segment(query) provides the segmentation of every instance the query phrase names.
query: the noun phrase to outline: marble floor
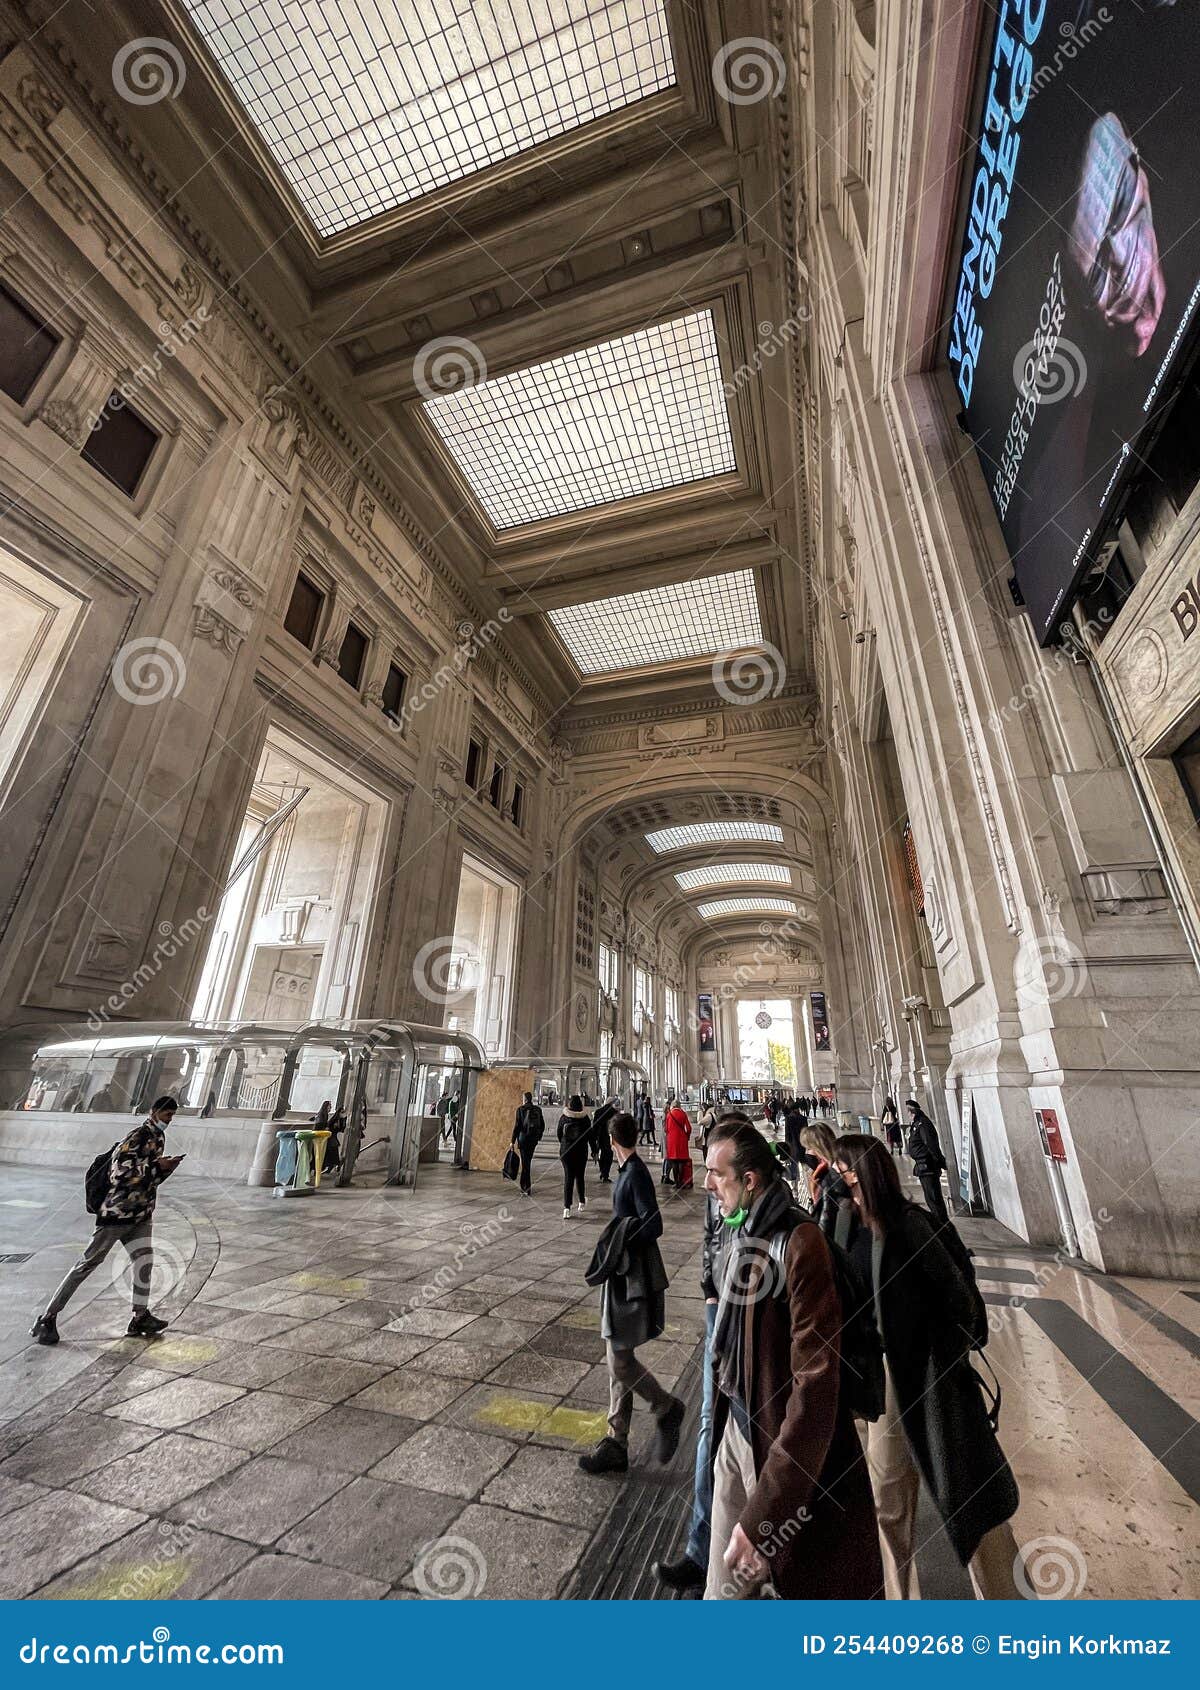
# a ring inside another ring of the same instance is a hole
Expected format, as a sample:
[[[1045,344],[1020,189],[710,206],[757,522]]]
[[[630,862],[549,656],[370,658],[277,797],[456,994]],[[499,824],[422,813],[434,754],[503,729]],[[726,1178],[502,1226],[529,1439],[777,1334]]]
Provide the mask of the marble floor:
[[[121,1337],[129,1304],[120,1261],[99,1271],[60,1321],[63,1343],[51,1350],[28,1341],[28,1322],[88,1236],[80,1175],[0,1166],[0,1516],[0,1596],[63,1598],[387,1598],[653,1595],[648,1559],[678,1547],[686,1518],[703,1307],[697,1281],[703,1195],[668,1193],[663,1254],[672,1278],[666,1335],[642,1354],[693,1405],[680,1454],[666,1470],[648,1464],[649,1420],[638,1411],[629,1475],[597,1479],[579,1473],[576,1456],[603,1432],[606,1382],[596,1300],[581,1275],[609,1211],[608,1188],[593,1184],[585,1216],[563,1223],[557,1163],[544,1160],[530,1201],[495,1176],[429,1168],[416,1191],[330,1190],[297,1201],[180,1174],[163,1193],[156,1222],[156,1307],[172,1318],[169,1334],[152,1343]],[[1002,1440],[1022,1488],[1015,1529],[1044,1595],[1197,1597],[1200,1585],[1200,1287],[1094,1275],[1019,1245],[994,1222],[963,1222],[995,1328],[987,1354],[1003,1386]],[[970,1595],[928,1508],[922,1508],[920,1566],[926,1596]]]

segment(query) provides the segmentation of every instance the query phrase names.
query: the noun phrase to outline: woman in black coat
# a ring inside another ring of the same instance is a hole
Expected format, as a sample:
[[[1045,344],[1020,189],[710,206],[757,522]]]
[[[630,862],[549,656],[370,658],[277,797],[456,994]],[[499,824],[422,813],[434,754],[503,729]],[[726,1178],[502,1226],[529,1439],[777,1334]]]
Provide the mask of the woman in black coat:
[[[875,1489],[888,1597],[919,1595],[913,1561],[918,1473],[928,1487],[956,1554],[969,1571],[978,1598],[1013,1599],[1023,1595],[1016,1578],[1019,1552],[1009,1523],[1020,1499],[1015,1479],[999,1444],[970,1354],[987,1340],[987,1319],[968,1254],[952,1224],[938,1225],[925,1210],[905,1199],[893,1159],[879,1138],[849,1133],[836,1140],[836,1165],[871,1233],[871,1264],[876,1314],[886,1362],[887,1400],[883,1417],[868,1428],[868,1464]]]
[[[557,1125],[557,1135],[564,1174],[564,1220],[570,1217],[572,1193],[578,1191],[578,1213],[582,1213],[586,1205],[584,1178],[591,1142],[592,1124],[590,1115],[584,1110],[581,1097],[577,1094],[570,1097],[568,1106],[560,1115]]]
[[[532,1092],[524,1092],[522,1104],[516,1112],[512,1146],[518,1153],[520,1161],[519,1185],[523,1195],[532,1196],[531,1183],[531,1160],[546,1129],[542,1110],[533,1101]]]

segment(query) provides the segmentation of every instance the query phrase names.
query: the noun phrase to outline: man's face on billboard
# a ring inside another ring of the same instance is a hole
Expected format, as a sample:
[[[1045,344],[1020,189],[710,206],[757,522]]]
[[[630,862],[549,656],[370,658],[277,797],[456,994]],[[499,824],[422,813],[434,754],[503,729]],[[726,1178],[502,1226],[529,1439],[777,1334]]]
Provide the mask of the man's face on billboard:
[[[1151,209],[1148,178],[1134,145],[1116,114],[1110,112],[1095,121],[1090,130],[1070,235],[1069,254],[1090,301],[1108,328],[1119,334],[1132,356],[1140,357],[1150,343],[1162,314],[1166,292]]]

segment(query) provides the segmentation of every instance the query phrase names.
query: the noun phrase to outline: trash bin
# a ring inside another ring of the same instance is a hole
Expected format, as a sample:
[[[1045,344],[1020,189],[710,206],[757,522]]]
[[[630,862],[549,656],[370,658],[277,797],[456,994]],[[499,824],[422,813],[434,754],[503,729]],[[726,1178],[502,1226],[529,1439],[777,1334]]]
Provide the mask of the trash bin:
[[[313,1189],[315,1185],[314,1176],[314,1140],[316,1136],[315,1129],[301,1128],[295,1130],[297,1149],[297,1164],[293,1184],[296,1189]]]
[[[328,1141],[332,1134],[328,1129],[312,1129],[313,1181],[314,1186],[319,1188],[321,1181],[322,1169]]]
[[[294,1183],[297,1170],[298,1153],[297,1136],[295,1129],[286,1129],[278,1132],[276,1136],[277,1151],[274,1174],[276,1186],[287,1186]]]

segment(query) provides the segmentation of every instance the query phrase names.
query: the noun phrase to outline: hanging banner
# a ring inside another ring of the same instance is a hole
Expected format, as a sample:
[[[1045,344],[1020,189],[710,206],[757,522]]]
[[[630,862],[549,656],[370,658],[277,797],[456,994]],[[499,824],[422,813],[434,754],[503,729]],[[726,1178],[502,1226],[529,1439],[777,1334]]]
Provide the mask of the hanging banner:
[[[972,1190],[971,1185],[973,1130],[974,1118],[972,1093],[965,1092],[962,1099],[960,1136],[958,1160],[961,1199],[969,1208],[972,1200]]]
[[[713,1000],[712,993],[700,993],[697,998],[698,1050],[703,1054],[716,1052]]]
[[[814,1049],[817,1053],[830,1051],[830,1033],[828,1023],[826,997],[825,992],[815,991],[810,993],[810,999],[814,1039]]]
[[[1068,1159],[1058,1120],[1057,1111],[1052,1109],[1035,1110],[1035,1117],[1045,1154],[1053,1161],[1065,1163]]]

